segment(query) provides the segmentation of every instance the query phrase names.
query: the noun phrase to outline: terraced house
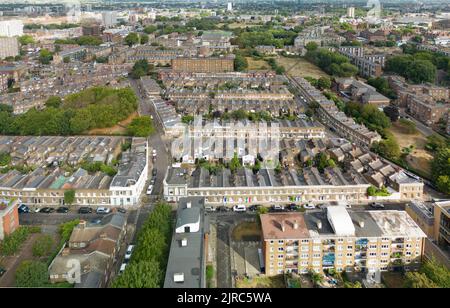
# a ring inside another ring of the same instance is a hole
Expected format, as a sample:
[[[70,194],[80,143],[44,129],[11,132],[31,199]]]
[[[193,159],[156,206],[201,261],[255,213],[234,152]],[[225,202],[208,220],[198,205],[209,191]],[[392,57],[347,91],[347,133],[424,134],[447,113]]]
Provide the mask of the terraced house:
[[[75,199],[71,204],[89,206],[131,206],[136,205],[147,177],[148,160],[147,162],[148,145],[145,138],[133,138],[130,150],[123,152],[116,175],[109,175],[101,171],[89,172],[81,168],[80,163],[86,161],[93,163],[97,162],[107,164],[119,154],[113,155],[116,147],[120,148],[124,138],[118,137],[71,137],[67,138],[57,137],[16,137],[23,141],[22,145],[12,152],[12,163],[34,162],[31,166],[36,166],[34,170],[27,173],[23,173],[14,169],[0,176],[0,196],[19,199],[21,203],[31,206],[54,206],[69,205],[64,195],[68,191],[75,191]],[[67,165],[77,169],[72,173],[67,172]],[[109,149],[108,145],[116,144]]]
[[[374,198],[367,196],[367,188],[372,185],[364,176],[355,170],[351,169],[345,172],[336,167],[327,167],[322,174],[314,167],[308,167],[299,172],[295,170],[277,172],[272,169],[262,169],[255,175],[251,169],[245,168],[240,169],[234,174],[228,169],[223,169],[213,173],[203,168],[198,168],[191,172],[181,168],[168,168],[164,182],[164,197],[166,201],[175,202],[184,197],[198,196],[205,197],[205,203],[217,206],[243,204],[247,205],[256,204],[281,204],[292,203],[303,204],[308,202],[319,203],[346,201],[355,203],[368,201]],[[391,179],[400,191],[393,194],[392,199],[402,200],[421,199],[423,194],[423,184],[412,180],[401,171],[392,175]],[[408,194],[404,191],[414,190]]]

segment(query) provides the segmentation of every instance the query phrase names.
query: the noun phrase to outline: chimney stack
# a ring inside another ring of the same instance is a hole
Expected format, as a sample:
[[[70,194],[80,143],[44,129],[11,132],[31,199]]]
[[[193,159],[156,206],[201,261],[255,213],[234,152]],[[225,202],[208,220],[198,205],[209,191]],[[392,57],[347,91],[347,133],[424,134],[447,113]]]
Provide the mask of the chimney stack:
[[[78,226],[80,229],[84,229],[86,226],[86,221],[85,220],[81,220],[78,225]]]
[[[296,220],[294,220],[293,228],[296,230],[298,229],[298,221]]]
[[[188,209],[192,207],[192,206],[191,202],[187,202],[186,207],[187,209],[188,207]]]
[[[281,228],[282,232],[285,232],[285,224],[284,219],[281,223]]]

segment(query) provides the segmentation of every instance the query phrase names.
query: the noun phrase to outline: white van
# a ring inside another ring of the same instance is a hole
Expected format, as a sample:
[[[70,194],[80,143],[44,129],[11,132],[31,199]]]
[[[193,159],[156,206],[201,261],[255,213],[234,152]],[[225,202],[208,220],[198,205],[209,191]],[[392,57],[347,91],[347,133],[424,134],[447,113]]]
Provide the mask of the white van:
[[[236,212],[245,212],[246,210],[246,206],[244,205],[236,205],[233,207],[233,211]]]

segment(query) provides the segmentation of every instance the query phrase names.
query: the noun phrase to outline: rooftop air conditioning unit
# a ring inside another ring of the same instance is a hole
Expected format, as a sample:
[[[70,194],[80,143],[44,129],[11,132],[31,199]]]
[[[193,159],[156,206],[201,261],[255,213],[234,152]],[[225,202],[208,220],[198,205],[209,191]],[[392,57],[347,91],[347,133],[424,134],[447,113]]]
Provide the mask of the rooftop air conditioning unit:
[[[181,246],[183,247],[187,247],[188,243],[187,239],[185,238],[184,237],[181,241]]]
[[[184,273],[175,273],[173,279],[174,277],[174,282],[179,283],[185,282],[184,281]]]

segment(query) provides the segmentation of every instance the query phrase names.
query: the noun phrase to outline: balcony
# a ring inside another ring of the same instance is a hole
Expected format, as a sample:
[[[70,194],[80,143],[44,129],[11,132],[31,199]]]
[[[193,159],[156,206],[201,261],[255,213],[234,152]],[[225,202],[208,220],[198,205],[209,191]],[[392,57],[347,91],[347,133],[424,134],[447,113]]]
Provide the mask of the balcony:
[[[403,254],[399,252],[395,252],[391,254],[390,258],[393,259],[398,259],[402,258]]]

